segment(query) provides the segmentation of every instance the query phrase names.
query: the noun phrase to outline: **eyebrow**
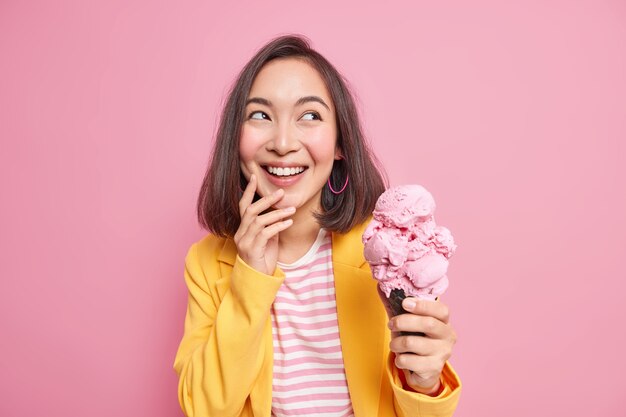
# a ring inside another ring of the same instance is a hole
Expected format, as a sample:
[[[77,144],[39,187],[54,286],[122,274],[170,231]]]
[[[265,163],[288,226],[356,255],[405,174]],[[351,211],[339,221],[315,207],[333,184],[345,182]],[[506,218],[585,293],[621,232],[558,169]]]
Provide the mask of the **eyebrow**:
[[[295,106],[299,106],[308,102],[317,102],[323,105],[326,109],[330,111],[329,106],[325,103],[323,99],[317,96],[306,96],[302,97],[296,101]],[[273,107],[272,102],[264,98],[256,97],[251,97],[246,102],[246,106],[251,103],[255,103],[263,105],[270,107]]]

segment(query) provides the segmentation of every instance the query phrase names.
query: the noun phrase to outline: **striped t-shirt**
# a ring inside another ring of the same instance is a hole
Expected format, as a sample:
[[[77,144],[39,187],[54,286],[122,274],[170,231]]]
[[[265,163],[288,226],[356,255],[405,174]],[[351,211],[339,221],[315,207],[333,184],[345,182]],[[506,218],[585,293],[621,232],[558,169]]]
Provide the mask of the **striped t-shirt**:
[[[343,362],[339,337],[331,252],[331,234],[322,228],[314,244],[304,256],[291,264],[277,263],[287,277],[279,290],[271,309],[274,353],[273,378],[272,415],[277,417],[286,416],[321,416],[347,417],[353,415]]]

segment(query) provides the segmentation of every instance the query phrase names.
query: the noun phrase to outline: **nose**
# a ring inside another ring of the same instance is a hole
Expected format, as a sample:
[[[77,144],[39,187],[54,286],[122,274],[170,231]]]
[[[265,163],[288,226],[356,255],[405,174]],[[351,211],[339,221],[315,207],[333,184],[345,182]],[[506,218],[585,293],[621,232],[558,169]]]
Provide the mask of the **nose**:
[[[287,123],[278,124],[274,132],[272,132],[272,137],[267,143],[266,148],[268,151],[272,151],[280,155],[284,155],[298,150],[300,146],[300,142],[296,136],[300,133],[290,124],[286,122]]]

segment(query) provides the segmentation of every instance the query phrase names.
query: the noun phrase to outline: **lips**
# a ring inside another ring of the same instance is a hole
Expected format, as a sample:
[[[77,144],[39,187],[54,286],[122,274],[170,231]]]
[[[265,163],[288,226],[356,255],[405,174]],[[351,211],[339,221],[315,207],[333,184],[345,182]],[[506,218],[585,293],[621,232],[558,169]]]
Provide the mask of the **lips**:
[[[273,164],[261,165],[266,176],[270,183],[277,187],[287,187],[293,185],[298,182],[303,176],[302,174],[308,170],[308,166],[282,163],[271,163]]]
[[[263,166],[264,170],[273,176],[280,177],[286,177],[295,176],[305,171],[308,168],[305,166],[288,166],[268,165]]]

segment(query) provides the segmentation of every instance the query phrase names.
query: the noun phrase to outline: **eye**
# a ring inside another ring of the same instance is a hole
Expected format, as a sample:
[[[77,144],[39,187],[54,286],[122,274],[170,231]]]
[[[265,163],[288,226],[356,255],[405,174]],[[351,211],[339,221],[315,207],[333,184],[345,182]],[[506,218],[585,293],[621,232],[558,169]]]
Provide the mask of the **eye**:
[[[258,120],[262,120],[266,119],[269,120],[269,116],[265,113],[261,111],[255,111],[251,113],[250,112],[249,118],[251,119]],[[258,115],[257,114],[261,115],[261,117],[253,117],[254,115]]]
[[[303,118],[306,120],[321,120],[321,119],[320,115],[316,112],[308,112],[303,115]],[[306,118],[306,116],[311,116],[315,117],[315,118]]]

